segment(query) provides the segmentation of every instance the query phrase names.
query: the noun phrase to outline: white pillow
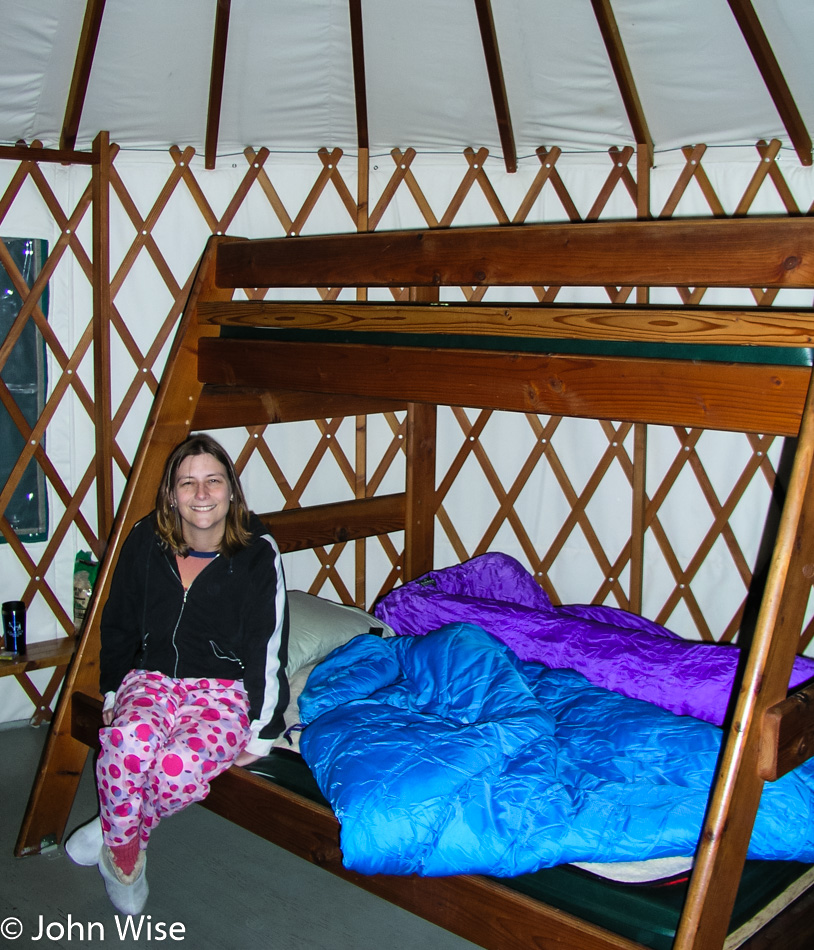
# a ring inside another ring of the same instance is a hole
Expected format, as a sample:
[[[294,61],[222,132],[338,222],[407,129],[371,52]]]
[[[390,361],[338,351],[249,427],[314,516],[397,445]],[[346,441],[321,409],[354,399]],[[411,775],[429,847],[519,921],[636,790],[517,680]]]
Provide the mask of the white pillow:
[[[388,637],[396,635],[393,629],[374,616],[359,608],[338,603],[298,590],[288,590],[288,596],[290,621],[287,672],[289,679],[305,666],[321,660],[334,649],[360,634],[373,632]]]

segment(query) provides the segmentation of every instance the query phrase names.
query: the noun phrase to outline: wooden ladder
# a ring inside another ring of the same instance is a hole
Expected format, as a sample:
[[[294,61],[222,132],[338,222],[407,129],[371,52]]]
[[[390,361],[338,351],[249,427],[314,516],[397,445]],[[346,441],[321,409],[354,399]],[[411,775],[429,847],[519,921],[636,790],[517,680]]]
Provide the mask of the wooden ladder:
[[[165,460],[173,447],[189,433],[193,413],[202,388],[197,379],[197,344],[200,337],[219,333],[219,327],[200,325],[197,318],[197,302],[202,295],[213,301],[231,299],[232,290],[219,291],[214,285],[214,261],[218,238],[213,238],[206,247],[166,367],[119,509],[106,554],[102,561],[80,641],[64,683],[15,848],[17,856],[33,854],[62,840],[89,749],[72,734],[72,699],[75,692],[98,698],[101,610],[107,598],[113,571],[121,545],[135,523],[152,509]]]

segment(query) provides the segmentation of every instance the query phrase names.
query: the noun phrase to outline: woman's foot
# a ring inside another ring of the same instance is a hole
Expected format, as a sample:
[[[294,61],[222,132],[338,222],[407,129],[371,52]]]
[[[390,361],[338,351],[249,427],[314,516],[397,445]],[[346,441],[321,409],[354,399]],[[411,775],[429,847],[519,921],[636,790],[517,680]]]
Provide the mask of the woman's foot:
[[[146,902],[149,891],[146,878],[146,852],[140,850],[132,873],[126,874],[115,864],[111,850],[106,846],[101,849],[98,865],[109,898],[116,909],[124,914],[134,915],[141,913]]]
[[[89,822],[81,826],[73,832],[65,842],[65,850],[70,859],[75,863],[82,866],[93,866],[98,864],[100,858],[103,842],[101,822],[98,816]]]

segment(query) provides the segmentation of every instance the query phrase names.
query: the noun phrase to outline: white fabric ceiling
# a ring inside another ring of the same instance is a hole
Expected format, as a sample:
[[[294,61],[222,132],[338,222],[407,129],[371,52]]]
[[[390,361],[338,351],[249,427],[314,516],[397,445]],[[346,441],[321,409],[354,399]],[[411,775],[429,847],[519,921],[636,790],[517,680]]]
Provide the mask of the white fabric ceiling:
[[[218,146],[221,156],[261,145],[276,151],[311,151],[324,146],[355,150],[357,135],[348,0],[232,0]],[[759,138],[790,140],[727,0],[612,0],[612,7],[656,151],[690,144],[753,145]],[[362,0],[369,140],[372,153],[408,146],[435,153],[482,145],[499,155],[501,142],[492,101],[474,0]],[[174,143],[204,149],[216,0],[107,0],[75,147],[86,150],[101,129],[123,148],[163,149]],[[491,0],[517,154],[521,158],[543,145],[579,150],[599,150],[636,143],[590,0]],[[0,143],[40,140],[49,148],[59,144],[86,0],[0,0]],[[814,130],[814,74],[809,66],[814,20],[813,0],[752,0],[755,9],[807,129]]]

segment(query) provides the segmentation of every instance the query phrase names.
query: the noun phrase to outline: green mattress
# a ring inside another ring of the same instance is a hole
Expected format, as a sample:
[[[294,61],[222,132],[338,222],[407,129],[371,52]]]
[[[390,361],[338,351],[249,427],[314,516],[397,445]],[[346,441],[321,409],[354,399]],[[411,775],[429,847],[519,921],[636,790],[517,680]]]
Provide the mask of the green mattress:
[[[564,865],[513,878],[494,878],[503,885],[656,950],[671,950],[687,889],[687,880],[680,880],[650,884],[618,884],[568,865]],[[814,866],[795,862],[747,861],[742,878],[730,926],[730,934],[746,926],[770,904],[794,886],[796,882]],[[251,770],[310,800],[329,807],[307,765],[297,753],[279,749],[254,764]]]
[[[282,342],[304,342],[390,346],[471,349],[568,355],[611,356],[630,358],[664,358],[731,363],[737,362],[770,365],[814,366],[814,348],[781,346],[702,344],[656,342],[652,343],[625,341],[495,336],[474,334],[431,334],[253,327],[223,326],[220,337],[227,339],[272,340]]]

